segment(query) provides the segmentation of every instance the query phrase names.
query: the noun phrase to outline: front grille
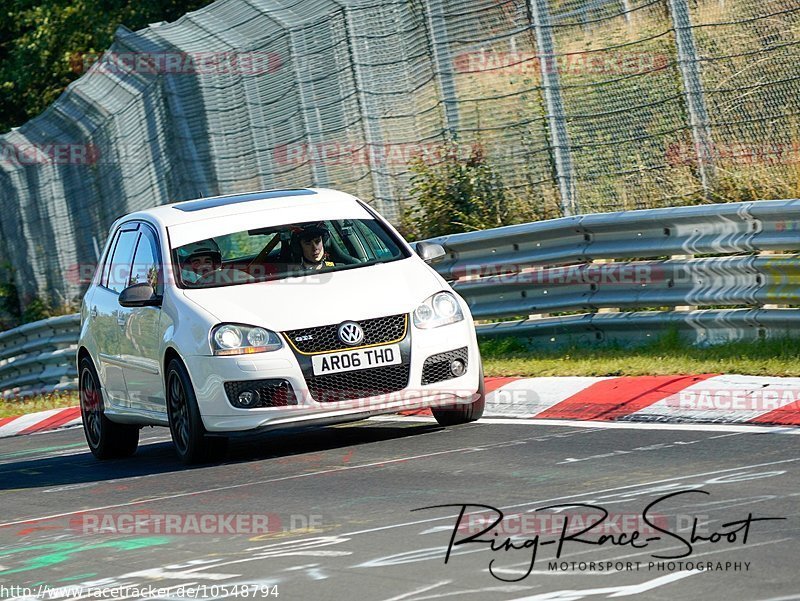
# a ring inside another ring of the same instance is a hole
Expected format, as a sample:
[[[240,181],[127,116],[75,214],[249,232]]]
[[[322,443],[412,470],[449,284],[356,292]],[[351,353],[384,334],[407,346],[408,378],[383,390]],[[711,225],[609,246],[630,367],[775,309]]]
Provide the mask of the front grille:
[[[380,395],[401,390],[408,385],[410,369],[409,364],[387,366],[364,370],[339,373],[313,377],[306,379],[310,395],[318,402],[334,402]]]
[[[224,382],[224,387],[229,400],[234,407],[242,408],[237,402],[239,395],[244,391],[257,391],[260,399],[258,403],[246,408],[278,407],[297,404],[297,398],[291,385],[286,379],[267,379],[261,380]]]
[[[422,377],[422,385],[435,383],[456,377],[450,372],[450,365],[453,360],[460,359],[467,365],[467,347],[463,347],[452,351],[441,353],[428,357],[423,364]]]
[[[287,331],[284,334],[296,350],[304,354],[310,354],[324,352],[333,352],[351,348],[341,342],[338,337],[338,329],[340,324],[332,324],[323,326]],[[364,329],[364,339],[358,346],[364,346],[396,342],[402,339],[405,335],[407,327],[407,314],[402,314],[391,316],[364,320],[357,322]],[[312,338],[306,340],[302,339],[309,336]]]

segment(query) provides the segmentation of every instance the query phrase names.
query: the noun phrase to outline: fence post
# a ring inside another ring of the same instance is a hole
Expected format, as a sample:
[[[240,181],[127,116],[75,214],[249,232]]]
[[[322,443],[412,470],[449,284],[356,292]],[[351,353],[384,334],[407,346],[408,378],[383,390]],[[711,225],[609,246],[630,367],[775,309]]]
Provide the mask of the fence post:
[[[439,83],[441,96],[445,111],[445,126],[452,139],[456,139],[459,126],[459,113],[453,63],[450,51],[448,33],[444,15],[443,0],[427,0],[428,8],[428,20],[432,41],[432,48],[437,79]]]
[[[306,66],[301,61],[296,51],[304,45],[298,40],[299,34],[294,30],[289,30],[290,46],[290,59],[294,70],[301,116],[304,129],[305,138],[308,144],[308,150],[309,164],[314,187],[326,187],[330,185],[326,166],[319,153],[325,146],[326,141],[321,129],[322,125],[315,112],[313,99],[309,100],[308,95],[312,90],[308,80],[304,81],[303,76],[307,71]]]
[[[382,113],[380,109],[380,100],[377,100],[365,90],[365,79],[362,72],[363,67],[360,61],[361,51],[356,45],[354,34],[356,27],[353,22],[352,13],[348,7],[342,7],[345,24],[345,33],[348,55],[352,70],[357,93],[356,98],[362,124],[362,130],[367,153],[367,157],[376,207],[381,214],[391,221],[395,221],[400,216],[397,204],[393,197],[391,184],[387,175],[388,163],[378,158],[387,156],[379,120]],[[369,55],[368,41],[364,41],[365,50],[364,54]]]
[[[580,211],[575,185],[570,145],[566,125],[566,117],[561,92],[558,63],[555,53],[551,22],[547,4],[549,0],[526,0],[530,21],[534,30],[541,73],[544,96],[556,174],[559,186],[563,216],[579,215]]]
[[[630,0],[621,0],[624,17],[626,24],[630,25],[631,19],[630,13],[631,11]]]
[[[697,53],[687,0],[668,0],[676,41],[679,67],[687,100],[687,105],[700,178],[705,195],[709,195],[715,178],[714,151]]]

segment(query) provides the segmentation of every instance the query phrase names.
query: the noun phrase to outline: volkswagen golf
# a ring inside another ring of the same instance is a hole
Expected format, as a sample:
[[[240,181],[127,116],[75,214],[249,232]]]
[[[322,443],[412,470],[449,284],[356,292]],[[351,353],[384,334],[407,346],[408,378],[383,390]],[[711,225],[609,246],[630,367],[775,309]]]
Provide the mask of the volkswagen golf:
[[[389,223],[365,203],[348,194],[325,188],[265,191],[180,202],[126,215],[112,225],[106,247],[82,304],[80,337],[77,354],[81,413],[88,447],[99,460],[130,455],[136,451],[142,426],[168,426],[178,455],[186,464],[218,456],[230,436],[302,425],[324,425],[428,407],[441,425],[453,425],[479,419],[484,409],[483,371],[469,307],[430,265],[447,255],[440,245],[425,241],[410,246]]]

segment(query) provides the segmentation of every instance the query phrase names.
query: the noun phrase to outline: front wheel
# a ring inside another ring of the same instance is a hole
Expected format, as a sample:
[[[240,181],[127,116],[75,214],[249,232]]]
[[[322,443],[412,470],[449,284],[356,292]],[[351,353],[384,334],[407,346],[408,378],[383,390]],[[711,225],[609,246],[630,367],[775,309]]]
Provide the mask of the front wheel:
[[[174,358],[168,366],[166,375],[168,419],[172,439],[179,458],[184,464],[192,464],[212,459],[224,453],[226,448],[227,438],[210,438],[202,422],[193,387],[186,368],[180,360]]]
[[[98,375],[91,359],[87,356],[81,359],[79,363],[79,386],[80,408],[84,433],[90,450],[97,459],[102,460],[132,456],[137,451],[139,439],[139,430],[138,426],[114,423],[106,417]]]
[[[485,406],[485,389],[482,362],[479,371],[479,384],[477,392],[475,394],[476,398],[472,403],[433,407],[431,410],[434,417],[441,426],[453,426],[478,420],[483,415]]]

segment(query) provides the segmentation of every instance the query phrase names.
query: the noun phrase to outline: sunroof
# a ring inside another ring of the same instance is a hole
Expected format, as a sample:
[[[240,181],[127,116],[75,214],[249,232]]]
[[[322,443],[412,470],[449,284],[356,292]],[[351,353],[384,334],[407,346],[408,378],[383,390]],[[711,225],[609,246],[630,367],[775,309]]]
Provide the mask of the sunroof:
[[[174,205],[175,209],[186,212],[193,212],[213,208],[265,199],[312,195],[316,194],[315,191],[307,189],[289,189],[287,190],[275,190],[245,194],[220,197],[184,202]]]

